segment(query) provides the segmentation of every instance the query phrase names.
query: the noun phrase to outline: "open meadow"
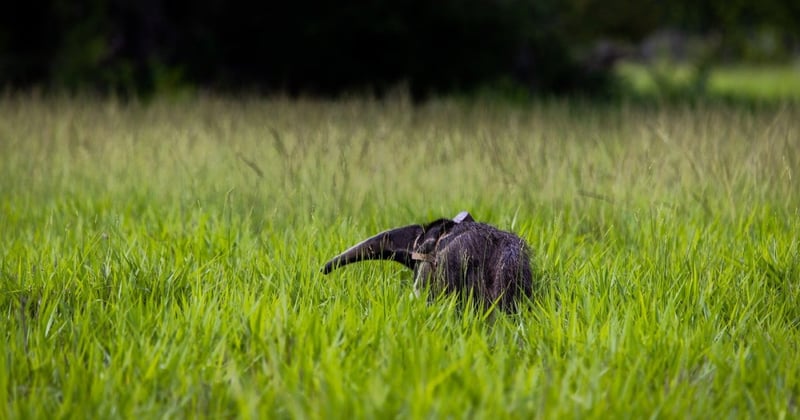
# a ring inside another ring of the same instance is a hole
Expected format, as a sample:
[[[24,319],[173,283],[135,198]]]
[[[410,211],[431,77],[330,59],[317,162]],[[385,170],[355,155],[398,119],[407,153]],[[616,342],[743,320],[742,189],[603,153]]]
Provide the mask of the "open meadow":
[[[414,107],[403,94],[383,100],[233,99],[201,96],[143,104],[101,99],[7,95],[0,100],[0,369],[0,418],[560,418],[797,418],[800,414],[800,105],[650,104],[626,103],[599,105],[567,100],[544,101],[523,106],[441,99]],[[412,272],[393,262],[366,262],[321,275],[321,264],[353,243],[388,228],[453,216],[460,211],[524,237],[533,249],[536,294],[520,313],[488,316],[445,297],[431,303],[412,297]]]

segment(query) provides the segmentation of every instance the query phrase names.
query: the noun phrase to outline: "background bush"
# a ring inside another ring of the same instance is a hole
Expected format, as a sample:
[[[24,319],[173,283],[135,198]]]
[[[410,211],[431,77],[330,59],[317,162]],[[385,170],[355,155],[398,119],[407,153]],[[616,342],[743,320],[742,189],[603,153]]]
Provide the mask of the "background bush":
[[[712,59],[786,60],[799,45],[795,28],[800,26],[800,7],[795,2],[772,0],[757,2],[638,2],[630,0],[582,1],[448,1],[292,2],[225,2],[214,0],[186,2],[99,0],[49,0],[42,2],[11,2],[0,15],[0,84],[14,88],[37,86],[58,89],[148,93],[193,87],[332,95],[344,92],[372,91],[379,94],[401,83],[417,97],[432,93],[459,91],[510,80],[533,93],[605,92],[609,85],[609,63],[621,55],[631,54],[634,46],[659,28],[670,27],[715,39]],[[596,49],[599,41],[609,41],[618,48]]]

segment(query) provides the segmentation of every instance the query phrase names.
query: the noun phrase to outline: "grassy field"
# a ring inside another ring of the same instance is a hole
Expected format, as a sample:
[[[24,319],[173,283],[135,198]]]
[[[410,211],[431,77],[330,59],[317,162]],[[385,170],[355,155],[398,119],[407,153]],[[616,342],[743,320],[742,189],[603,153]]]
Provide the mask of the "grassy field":
[[[102,100],[7,96],[0,100],[0,316],[2,347],[0,417],[5,418],[239,418],[599,418],[798,418],[800,389],[800,106],[738,107],[719,105],[593,105],[572,101],[543,102],[521,107],[440,100],[415,108],[402,96],[380,101],[357,99],[327,102],[305,100],[204,98],[136,104]],[[430,304],[410,297],[412,273],[393,262],[355,264],[324,277],[318,272],[324,261],[357,241],[386,228],[451,216],[464,208],[477,219],[519,233],[533,247],[538,294],[521,313],[489,317],[444,298]]]

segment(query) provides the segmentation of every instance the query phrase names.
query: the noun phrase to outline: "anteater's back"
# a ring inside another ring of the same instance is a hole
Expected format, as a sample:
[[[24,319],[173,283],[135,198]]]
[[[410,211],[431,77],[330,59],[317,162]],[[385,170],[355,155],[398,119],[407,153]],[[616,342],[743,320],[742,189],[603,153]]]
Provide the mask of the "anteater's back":
[[[524,241],[515,235],[482,223],[471,222],[456,224],[449,233],[438,241],[435,265],[438,277],[444,281],[443,289],[450,292],[472,293],[475,299],[488,306],[497,301],[500,307],[507,310],[513,309],[515,303],[520,296],[530,296],[532,291],[532,277],[529,251]]]

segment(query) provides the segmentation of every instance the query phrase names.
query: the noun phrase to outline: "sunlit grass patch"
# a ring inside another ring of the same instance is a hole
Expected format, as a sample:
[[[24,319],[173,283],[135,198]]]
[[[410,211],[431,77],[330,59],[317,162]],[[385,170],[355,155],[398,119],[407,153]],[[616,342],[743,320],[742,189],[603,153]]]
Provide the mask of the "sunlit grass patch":
[[[800,64],[786,66],[762,67],[723,67],[714,71],[709,81],[709,89],[713,94],[728,95],[735,97],[765,99],[783,99],[800,100]]]
[[[647,97],[677,96],[683,98],[695,97],[717,99],[721,98],[748,101],[760,101],[775,102],[800,100],[800,68],[796,65],[770,66],[740,65],[712,67],[705,80],[696,67],[686,64],[662,63],[647,66],[628,62],[624,62],[617,66],[616,73],[631,93]]]

